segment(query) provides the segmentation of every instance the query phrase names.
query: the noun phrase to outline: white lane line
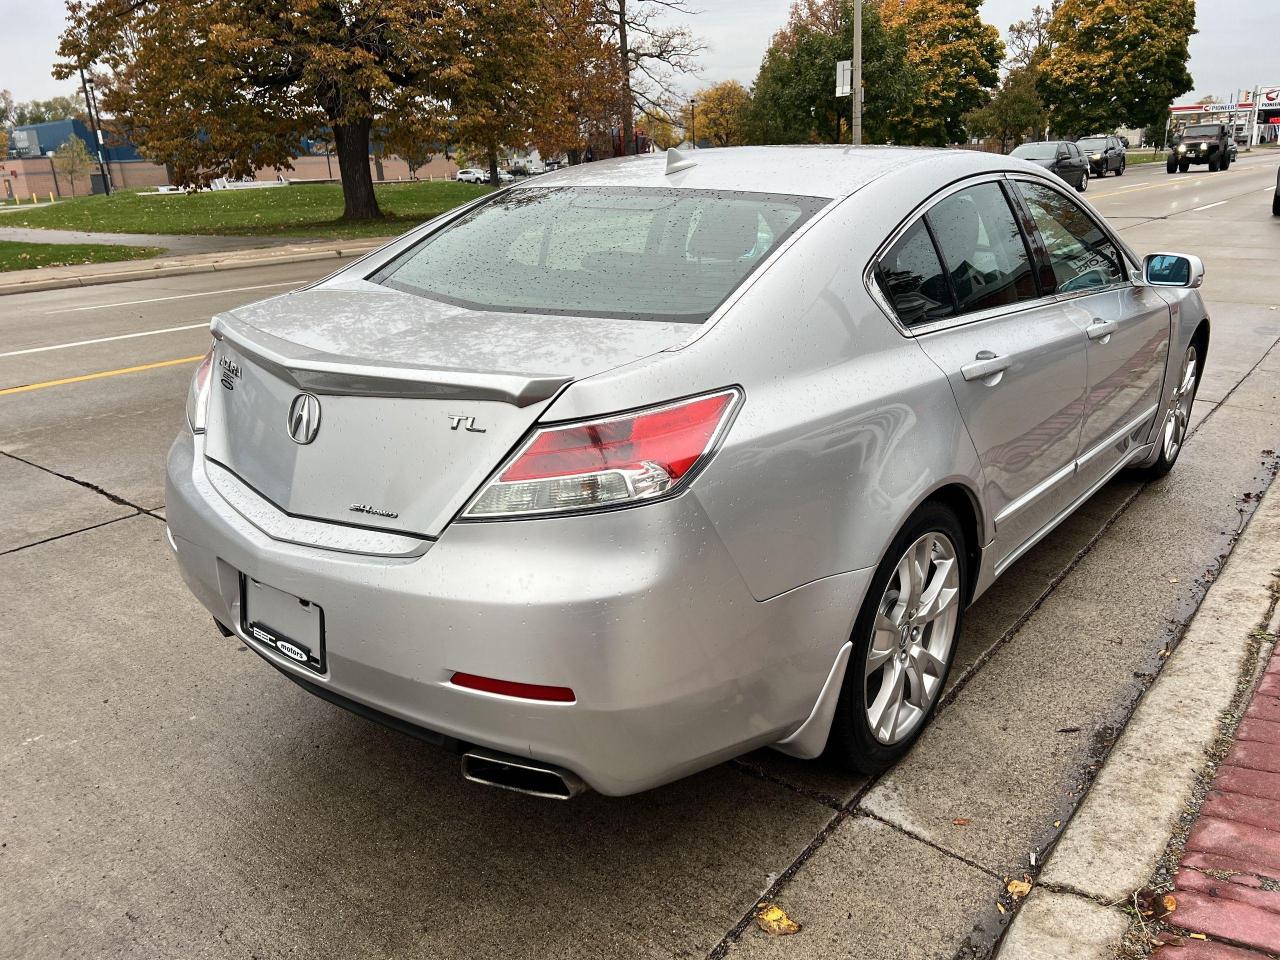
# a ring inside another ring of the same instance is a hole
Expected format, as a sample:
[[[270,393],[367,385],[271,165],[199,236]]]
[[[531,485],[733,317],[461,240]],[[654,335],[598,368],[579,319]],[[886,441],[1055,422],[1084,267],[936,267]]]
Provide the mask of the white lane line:
[[[1230,201],[1226,200],[1224,200],[1193,208],[1192,212],[1196,212],[1205,210],[1225,204]]]
[[[275,283],[264,284],[234,288],[229,288],[178,295],[167,296],[114,303],[103,303],[51,311],[47,311],[45,315],[124,307],[198,297],[210,296],[235,292],[242,292],[286,286],[298,286],[309,281],[294,280]]]
[[[174,332],[185,331],[201,328],[208,328],[208,322],[191,324],[145,331],[122,335],[91,339],[0,353],[0,358],[20,356],[75,347],[105,343]]]

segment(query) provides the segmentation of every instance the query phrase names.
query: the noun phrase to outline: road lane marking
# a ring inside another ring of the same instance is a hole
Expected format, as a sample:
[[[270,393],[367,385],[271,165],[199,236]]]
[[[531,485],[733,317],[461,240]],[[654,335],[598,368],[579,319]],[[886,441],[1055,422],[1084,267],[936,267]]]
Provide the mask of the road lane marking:
[[[83,375],[0,389],[0,396],[10,395],[48,388],[162,368],[197,362],[204,358],[204,354],[195,356],[163,361]]]
[[[193,293],[152,298],[116,303],[96,304],[46,312],[45,315],[53,315],[62,313],[133,306],[174,300],[208,296],[236,292],[242,292],[286,286],[298,286],[309,281],[292,280],[281,282],[215,290]]]
[[[1222,200],[1216,202],[1193,208],[1192,212],[1196,212],[1206,210],[1230,202],[1227,200]]]
[[[0,359],[89,345],[99,344],[168,333],[177,332],[210,327],[207,322],[144,331],[122,335],[77,341],[41,347],[25,349],[0,353]]]

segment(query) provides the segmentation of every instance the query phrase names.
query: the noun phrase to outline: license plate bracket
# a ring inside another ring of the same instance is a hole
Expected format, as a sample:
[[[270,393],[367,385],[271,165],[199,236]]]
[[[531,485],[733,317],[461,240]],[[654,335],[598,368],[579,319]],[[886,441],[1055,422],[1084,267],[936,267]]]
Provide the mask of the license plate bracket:
[[[286,659],[315,673],[322,674],[327,670],[325,647],[323,610],[316,604],[272,587],[241,573],[241,627],[244,635],[279,654]]]

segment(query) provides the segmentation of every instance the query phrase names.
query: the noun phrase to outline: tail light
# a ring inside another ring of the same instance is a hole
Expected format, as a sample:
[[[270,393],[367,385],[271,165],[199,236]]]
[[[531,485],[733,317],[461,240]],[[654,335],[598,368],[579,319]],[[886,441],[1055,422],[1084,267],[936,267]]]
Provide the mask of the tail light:
[[[186,403],[186,414],[192,433],[204,433],[213,362],[213,348],[211,347],[196,369],[191,382]]]
[[[554,514],[637,503],[675,494],[713,450],[741,396],[737,390],[731,389],[708,395],[614,417],[580,423],[538,429],[507,464],[482,489],[463,513],[464,518],[491,518]]]

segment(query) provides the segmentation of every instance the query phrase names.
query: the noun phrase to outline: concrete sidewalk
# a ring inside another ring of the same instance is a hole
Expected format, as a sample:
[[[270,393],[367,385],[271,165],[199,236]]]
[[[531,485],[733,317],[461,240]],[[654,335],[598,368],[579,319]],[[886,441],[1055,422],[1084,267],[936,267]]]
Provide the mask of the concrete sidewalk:
[[[161,257],[149,260],[68,266],[0,273],[0,296],[12,294],[131,281],[188,274],[204,273],[321,260],[359,257],[387,243],[392,238],[362,239],[292,243],[264,248]]]
[[[1245,946],[1280,955],[1280,654],[1273,653],[1280,618],[1276,602],[1280,578],[1280,495],[1266,495],[1191,623],[1129,723],[1086,798],[1051,853],[1033,891],[1019,911],[999,951],[999,960],[1106,960],[1155,953],[1153,960],[1268,960]]]
[[[0,241],[27,243],[66,244],[100,244],[157,247],[174,254],[218,253],[236,250],[281,246],[297,242],[297,238],[261,236],[186,235],[126,233],[19,227],[6,226],[0,220]]]

